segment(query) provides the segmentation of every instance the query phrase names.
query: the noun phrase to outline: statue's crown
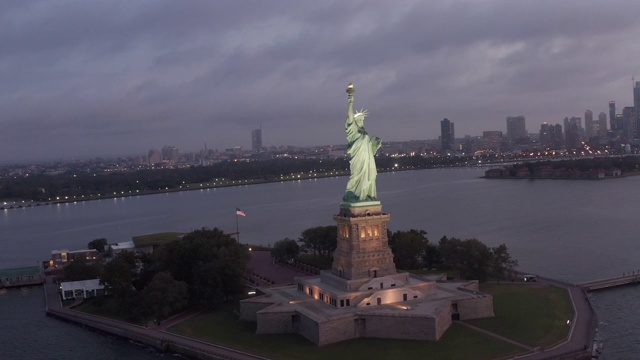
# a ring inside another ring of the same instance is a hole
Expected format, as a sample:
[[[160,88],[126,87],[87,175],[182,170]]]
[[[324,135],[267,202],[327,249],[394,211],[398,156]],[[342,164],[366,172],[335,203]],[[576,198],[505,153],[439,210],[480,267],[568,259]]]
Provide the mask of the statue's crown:
[[[361,116],[365,117],[368,116],[368,111],[364,109],[361,109],[361,110],[357,112],[354,116],[357,117],[357,116]]]

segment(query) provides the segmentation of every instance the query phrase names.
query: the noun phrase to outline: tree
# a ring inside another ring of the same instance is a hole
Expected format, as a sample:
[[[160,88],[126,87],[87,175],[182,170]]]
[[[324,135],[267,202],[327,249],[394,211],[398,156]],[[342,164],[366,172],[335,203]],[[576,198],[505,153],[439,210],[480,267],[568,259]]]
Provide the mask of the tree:
[[[78,257],[64,267],[64,275],[65,281],[77,281],[82,280],[95,279],[99,277],[101,269],[99,264],[96,262],[88,262],[84,257]]]
[[[149,284],[144,288],[143,293],[144,302],[147,306],[148,314],[157,319],[164,319],[185,308],[188,303],[188,287],[186,283],[181,281],[177,281],[167,272],[159,272],[153,278]]]
[[[518,261],[511,258],[506,245],[502,244],[498,246],[491,249],[493,256],[492,270],[492,274],[498,281],[507,277],[512,277],[516,267],[518,266]]]
[[[449,269],[458,271],[460,276],[465,279],[476,279],[482,281],[486,281],[490,275],[493,262],[493,254],[488,247],[477,239],[460,240],[455,238],[448,238],[445,236],[440,241],[439,245],[444,267]]]
[[[88,243],[88,249],[94,249],[99,253],[101,254],[105,252],[107,248],[108,242],[107,244],[107,239],[103,238],[99,238],[99,239],[92,240],[92,241]]]
[[[303,231],[298,241],[301,243],[301,250],[304,252],[320,256],[326,258],[330,258],[337,245],[337,226],[333,225],[331,226],[322,226],[310,228]]]
[[[493,263],[493,255],[488,247],[483,243],[476,239],[470,239],[463,241],[463,262],[459,272],[461,276],[466,279],[476,279],[482,282],[488,280],[491,273],[491,267]]]
[[[389,239],[389,243],[394,255],[394,262],[398,268],[407,270],[414,269],[418,269],[422,267],[422,261],[428,242],[426,231],[411,229],[408,231],[397,231],[392,234]]]
[[[286,238],[281,240],[276,241],[271,251],[271,256],[277,260],[275,261],[283,262],[287,262],[297,258],[300,251],[300,247],[296,241],[290,238]]]
[[[108,290],[109,293],[115,297],[122,300],[133,295],[136,291],[133,286],[133,282],[136,277],[136,258],[134,253],[123,251],[117,255],[114,259],[105,264],[100,279],[100,283],[104,285]]]
[[[157,273],[159,269],[169,272],[175,280],[185,282],[189,288],[189,300],[195,307],[211,308],[218,304],[240,296],[244,289],[243,277],[246,270],[246,264],[249,255],[246,248],[236,242],[233,238],[217,228],[203,229],[192,232],[184,236],[182,240],[172,242],[158,249],[152,256],[149,266]]]
[[[442,264],[442,259],[438,245],[427,242],[425,250],[423,257],[424,266],[430,269],[436,268]]]

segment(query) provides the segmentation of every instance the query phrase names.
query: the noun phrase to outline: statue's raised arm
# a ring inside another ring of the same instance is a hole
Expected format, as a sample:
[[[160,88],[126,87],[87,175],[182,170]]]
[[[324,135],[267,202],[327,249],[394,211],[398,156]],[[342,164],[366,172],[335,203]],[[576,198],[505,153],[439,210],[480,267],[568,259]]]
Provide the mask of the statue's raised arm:
[[[348,148],[347,152],[350,164],[350,177],[343,200],[343,201],[351,203],[370,201],[377,201],[376,184],[375,184],[377,173],[374,156],[377,151],[381,146],[381,142],[379,138],[369,136],[364,127],[364,122],[367,112],[362,110],[354,114],[353,106],[355,89],[352,83],[347,86],[348,102],[348,115],[345,127],[348,144]]]

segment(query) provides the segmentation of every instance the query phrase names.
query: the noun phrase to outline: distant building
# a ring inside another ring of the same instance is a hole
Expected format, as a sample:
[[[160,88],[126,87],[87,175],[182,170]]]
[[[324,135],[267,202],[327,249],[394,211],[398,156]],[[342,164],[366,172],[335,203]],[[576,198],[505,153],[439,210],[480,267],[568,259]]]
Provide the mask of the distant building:
[[[610,101],[609,104],[609,111],[610,129],[613,131],[619,130],[616,125],[616,110],[615,101]]]
[[[262,138],[261,129],[262,128],[253,130],[251,134],[252,138],[252,151],[255,153],[261,152],[263,146],[262,143]]]
[[[635,107],[628,106],[623,108],[622,116],[623,128],[623,139],[626,141],[631,141],[637,137],[636,131],[637,129],[636,116]]]
[[[640,114],[640,81],[636,81],[634,84],[633,93],[634,104],[635,112],[636,115]]]
[[[51,250],[51,257],[49,261],[49,267],[53,266],[57,267],[65,264],[79,258],[82,258],[86,260],[92,261],[96,259],[98,255],[98,251],[94,249],[84,250],[77,250],[71,251],[64,249],[59,250]]]
[[[499,153],[501,150],[501,145],[503,132],[499,131],[483,131],[483,139],[486,149]]]
[[[135,252],[136,248],[134,243],[133,241],[129,241],[127,242],[123,242],[114,244],[110,244],[109,247],[111,250],[113,256],[117,255],[118,254],[123,251],[128,251]]]
[[[614,119],[615,129],[614,133],[614,137],[620,138],[624,137],[624,129],[625,131],[624,124],[624,118],[623,114],[616,114]]]
[[[441,149],[444,151],[451,150],[454,143],[455,136],[454,127],[454,123],[445,118],[441,122]]]
[[[570,117],[572,118],[565,117],[564,121],[565,139],[565,148],[568,150],[574,150],[582,148],[581,141],[581,134],[582,130],[580,117]]]
[[[512,140],[515,140],[519,138],[523,138],[527,137],[527,134],[525,122],[525,117],[521,115],[522,116],[510,116],[506,118],[507,128],[507,137]]]
[[[148,157],[148,164],[151,165],[162,163],[162,153],[157,149],[154,148],[149,150]]]
[[[585,137],[590,138],[598,134],[595,130],[594,132],[593,112],[590,110],[586,110],[585,113]]]
[[[606,137],[607,135],[607,117],[605,113],[601,112],[598,117],[598,135],[602,138]]]
[[[541,124],[540,135],[539,133],[540,143],[544,149],[553,149],[558,150],[564,148],[563,141],[563,136],[562,125],[558,124],[554,125],[549,124],[545,122],[546,123]]]
[[[173,146],[164,146],[162,149],[162,160],[164,161],[173,162],[177,162],[179,159],[179,150],[177,147]]]

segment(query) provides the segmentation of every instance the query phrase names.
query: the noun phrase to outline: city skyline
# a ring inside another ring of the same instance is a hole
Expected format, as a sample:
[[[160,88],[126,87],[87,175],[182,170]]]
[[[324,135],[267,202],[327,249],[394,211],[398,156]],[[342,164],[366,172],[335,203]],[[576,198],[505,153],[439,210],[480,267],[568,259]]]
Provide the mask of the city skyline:
[[[448,1],[352,2],[273,2],[229,1],[188,3],[124,2],[33,1],[0,3],[0,153],[0,163],[34,160],[50,157],[95,156],[109,154],[142,154],[161,144],[171,144],[186,151],[197,151],[205,142],[212,148],[251,147],[250,132],[262,125],[263,146],[281,145],[310,146],[342,143],[346,104],[344,88],[352,80],[357,87],[356,106],[368,108],[367,131],[381,134],[384,142],[439,138],[439,123],[444,117],[456,124],[458,136],[479,136],[485,131],[506,131],[505,117],[524,114],[529,134],[537,131],[541,123],[560,123],[565,117],[581,116],[589,109],[595,114],[606,112],[609,100],[614,100],[620,113],[624,107],[634,107],[632,76],[637,78],[640,26],[635,17],[640,5],[632,1],[613,1],[604,6],[597,1],[563,2]]]

